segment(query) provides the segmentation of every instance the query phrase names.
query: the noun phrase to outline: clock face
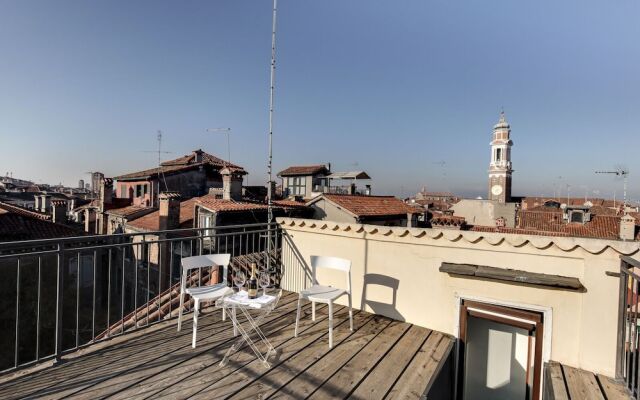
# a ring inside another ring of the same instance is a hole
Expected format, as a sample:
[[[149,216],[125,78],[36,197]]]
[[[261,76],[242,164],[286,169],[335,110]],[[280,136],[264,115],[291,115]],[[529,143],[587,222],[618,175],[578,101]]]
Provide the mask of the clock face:
[[[501,194],[502,194],[503,190],[502,186],[498,185],[493,185],[491,189],[492,194],[497,196]]]

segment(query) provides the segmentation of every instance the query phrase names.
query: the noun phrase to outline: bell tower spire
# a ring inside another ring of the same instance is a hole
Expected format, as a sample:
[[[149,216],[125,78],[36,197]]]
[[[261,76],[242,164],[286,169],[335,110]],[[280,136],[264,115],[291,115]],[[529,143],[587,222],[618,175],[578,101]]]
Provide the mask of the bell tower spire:
[[[510,138],[510,126],[506,119],[504,111],[502,109],[498,123],[493,126],[492,140],[490,144],[491,148],[491,160],[489,170],[489,186],[488,199],[504,203],[511,201],[511,180],[512,176],[511,149],[513,143]]]

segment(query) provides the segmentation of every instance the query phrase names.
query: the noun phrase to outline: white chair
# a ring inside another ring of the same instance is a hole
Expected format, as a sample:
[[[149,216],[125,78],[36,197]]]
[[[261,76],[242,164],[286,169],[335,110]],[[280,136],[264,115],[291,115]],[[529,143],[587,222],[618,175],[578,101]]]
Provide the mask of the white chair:
[[[327,304],[329,317],[329,348],[333,348],[333,301],[343,295],[348,295],[350,330],[353,331],[353,318],[352,307],[351,284],[351,261],[341,258],[321,256],[311,256],[312,276],[312,285],[310,288],[300,291],[298,303],[294,337],[298,335],[298,325],[300,317],[301,305],[301,300],[306,299],[312,302],[312,321],[316,320],[315,305],[317,302]],[[332,269],[342,271],[347,274],[347,289],[343,289],[320,285],[317,280],[317,268]]]
[[[232,290],[227,285],[228,266],[230,261],[230,254],[213,254],[207,255],[187,257],[182,259],[182,270],[180,292],[180,300],[178,326],[177,330],[181,331],[183,309],[184,307],[184,294],[188,294],[194,299],[193,318],[193,328],[192,347],[196,348],[196,340],[200,303],[203,299],[212,301],[220,298]],[[218,284],[192,287],[186,288],[187,277],[192,269],[212,267],[222,266],[222,282]],[[226,318],[223,312],[223,320]]]

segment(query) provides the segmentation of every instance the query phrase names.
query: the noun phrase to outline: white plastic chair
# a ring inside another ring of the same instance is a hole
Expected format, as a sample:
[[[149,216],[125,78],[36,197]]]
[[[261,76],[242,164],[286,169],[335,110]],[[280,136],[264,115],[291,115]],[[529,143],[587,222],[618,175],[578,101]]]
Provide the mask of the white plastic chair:
[[[230,260],[230,254],[213,254],[207,255],[187,257],[182,259],[182,269],[178,326],[177,330],[181,331],[183,309],[184,307],[184,294],[188,294],[194,299],[192,347],[196,348],[196,341],[200,303],[203,300],[216,300],[222,297],[232,289],[227,286],[228,267]],[[186,288],[186,281],[190,270],[208,267],[212,267],[223,266],[222,278],[222,282],[213,285],[199,286]],[[223,312],[223,320],[226,318]]]
[[[348,295],[350,330],[353,331],[353,318],[352,307],[351,284],[351,261],[341,258],[321,256],[311,256],[312,276],[312,285],[310,288],[300,291],[298,303],[294,337],[298,336],[298,326],[300,317],[301,305],[301,300],[306,299],[312,302],[312,321],[316,320],[315,303],[323,303],[328,305],[329,323],[329,348],[333,348],[333,301],[344,295]],[[347,290],[328,286],[319,285],[316,277],[316,273],[318,268],[332,269],[342,271],[347,274]]]

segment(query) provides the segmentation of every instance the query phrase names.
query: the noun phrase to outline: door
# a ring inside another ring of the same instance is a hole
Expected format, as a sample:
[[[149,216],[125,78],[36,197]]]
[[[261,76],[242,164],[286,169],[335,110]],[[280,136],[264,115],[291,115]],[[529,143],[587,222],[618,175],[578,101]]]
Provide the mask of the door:
[[[476,399],[481,400],[485,399],[498,400],[502,399],[527,400],[540,398],[540,381],[543,323],[542,314],[535,312],[464,300],[461,305],[460,322],[460,346],[458,398],[465,400]]]

